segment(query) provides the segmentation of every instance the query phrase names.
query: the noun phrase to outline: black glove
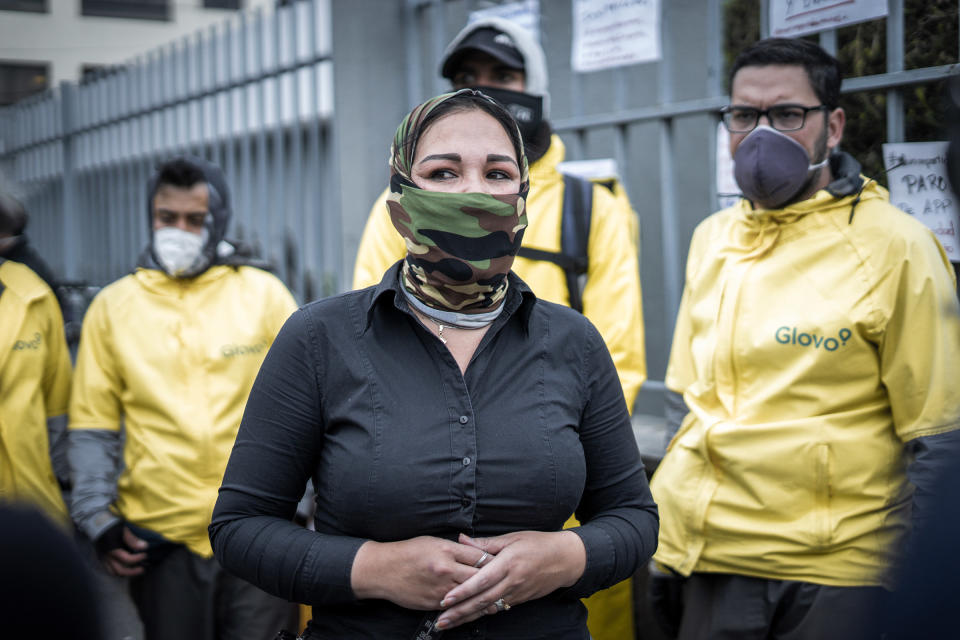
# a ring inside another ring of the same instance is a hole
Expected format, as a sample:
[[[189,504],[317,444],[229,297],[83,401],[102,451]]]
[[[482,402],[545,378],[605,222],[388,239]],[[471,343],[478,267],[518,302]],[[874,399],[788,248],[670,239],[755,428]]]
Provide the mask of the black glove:
[[[648,590],[648,596],[653,616],[664,633],[670,638],[674,638],[678,636],[683,610],[683,589],[686,578],[668,568],[664,572],[652,560],[649,565]]]
[[[125,544],[123,540],[123,532],[125,524],[123,520],[119,520],[103,532],[93,541],[98,555],[105,555],[117,548],[123,548],[128,551],[132,551]]]

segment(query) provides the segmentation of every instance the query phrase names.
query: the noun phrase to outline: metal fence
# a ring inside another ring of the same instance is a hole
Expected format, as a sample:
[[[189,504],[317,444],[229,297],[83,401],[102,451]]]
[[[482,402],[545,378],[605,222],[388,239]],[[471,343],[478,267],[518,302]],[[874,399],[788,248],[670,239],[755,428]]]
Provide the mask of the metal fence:
[[[146,239],[144,183],[155,158],[177,150],[200,153],[223,165],[234,191],[234,235],[260,249],[302,301],[349,287],[353,257],[371,203],[386,184],[386,152],[396,124],[412,105],[447,88],[437,71],[441,51],[473,11],[499,2],[478,0],[302,0],[272,13],[254,13],[131,62],[122,69],[79,86],[69,85],[0,112],[0,167],[24,185],[39,247],[65,277],[103,283],[129,270]],[[661,0],[663,58],[659,62],[585,74],[571,72],[572,0],[540,0],[540,31],[551,78],[552,124],[567,143],[568,159],[613,158],[643,226],[641,263],[650,379],[642,391],[635,411],[651,418],[662,415],[662,380],[683,282],[683,267],[689,239],[696,224],[716,208],[716,109],[724,104],[723,0]],[[954,65],[904,70],[904,0],[888,0],[886,73],[846,79],[843,92],[886,91],[886,142],[904,141],[903,91],[945,78]],[[836,50],[837,34],[830,30],[819,35],[825,49]],[[766,25],[770,0],[759,1],[760,25]]]
[[[3,170],[19,186],[32,216],[31,235],[57,272],[68,280],[103,284],[131,270],[147,240],[147,208],[145,182],[159,158],[189,152],[209,158],[224,168],[233,196],[232,234],[267,258],[302,300],[338,290],[341,265],[338,218],[310,215],[306,212],[334,210],[328,125],[333,111],[328,5],[321,0],[310,0],[268,12],[257,10],[159,49],[82,84],[64,83],[55,90],[9,107],[0,114]]]

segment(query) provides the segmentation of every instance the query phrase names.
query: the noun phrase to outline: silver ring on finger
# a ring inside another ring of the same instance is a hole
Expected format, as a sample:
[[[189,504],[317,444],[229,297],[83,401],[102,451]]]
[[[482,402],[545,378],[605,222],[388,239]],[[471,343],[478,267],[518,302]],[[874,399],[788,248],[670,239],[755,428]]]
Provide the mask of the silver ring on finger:
[[[480,558],[478,560],[473,566],[475,568],[480,568],[482,565],[490,556],[489,552],[484,551]]]
[[[494,606],[495,606],[498,613],[511,610],[511,607],[502,597],[494,602]]]

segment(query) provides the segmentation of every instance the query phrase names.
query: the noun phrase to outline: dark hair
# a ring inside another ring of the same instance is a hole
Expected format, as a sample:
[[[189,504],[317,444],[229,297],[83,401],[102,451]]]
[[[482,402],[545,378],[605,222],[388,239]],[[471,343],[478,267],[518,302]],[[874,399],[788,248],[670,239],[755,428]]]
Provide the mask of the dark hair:
[[[817,45],[807,40],[783,38],[768,38],[757,42],[743,50],[734,60],[729,76],[729,87],[732,92],[734,78],[740,69],[747,66],[786,65],[799,65],[805,69],[812,88],[820,101],[830,109],[836,109],[839,105],[840,88],[842,76],[838,60]]]
[[[156,191],[165,186],[171,186],[179,188],[188,189],[199,183],[207,184],[207,179],[201,168],[182,158],[177,158],[163,163],[157,169]]]
[[[28,219],[26,212],[22,204],[15,198],[5,193],[0,193],[0,234],[16,236],[21,234],[26,227]]]
[[[479,110],[488,114],[498,121],[506,132],[513,146],[516,159],[518,164],[523,156],[523,143],[516,122],[510,113],[499,103],[479,91],[471,89],[465,89],[440,104],[427,114],[417,129],[410,134],[404,144],[408,152],[412,152],[417,142],[432,124],[444,117],[453,113],[475,110]],[[413,158],[412,154],[407,157]]]

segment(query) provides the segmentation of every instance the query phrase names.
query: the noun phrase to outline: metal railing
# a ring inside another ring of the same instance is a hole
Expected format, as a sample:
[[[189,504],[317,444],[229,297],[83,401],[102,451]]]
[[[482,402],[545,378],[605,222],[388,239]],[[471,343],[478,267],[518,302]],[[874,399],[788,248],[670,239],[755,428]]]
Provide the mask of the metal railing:
[[[54,90],[0,111],[0,167],[19,185],[32,218],[32,237],[58,273],[68,280],[103,284],[131,270],[147,239],[146,181],[158,159],[185,152],[203,156],[222,166],[233,189],[231,236],[248,244],[266,258],[301,300],[332,293],[342,287],[339,217],[322,213],[336,211],[328,128],[333,109],[328,1],[306,0],[271,12],[253,11],[152,52],[78,85],[67,81]]]

